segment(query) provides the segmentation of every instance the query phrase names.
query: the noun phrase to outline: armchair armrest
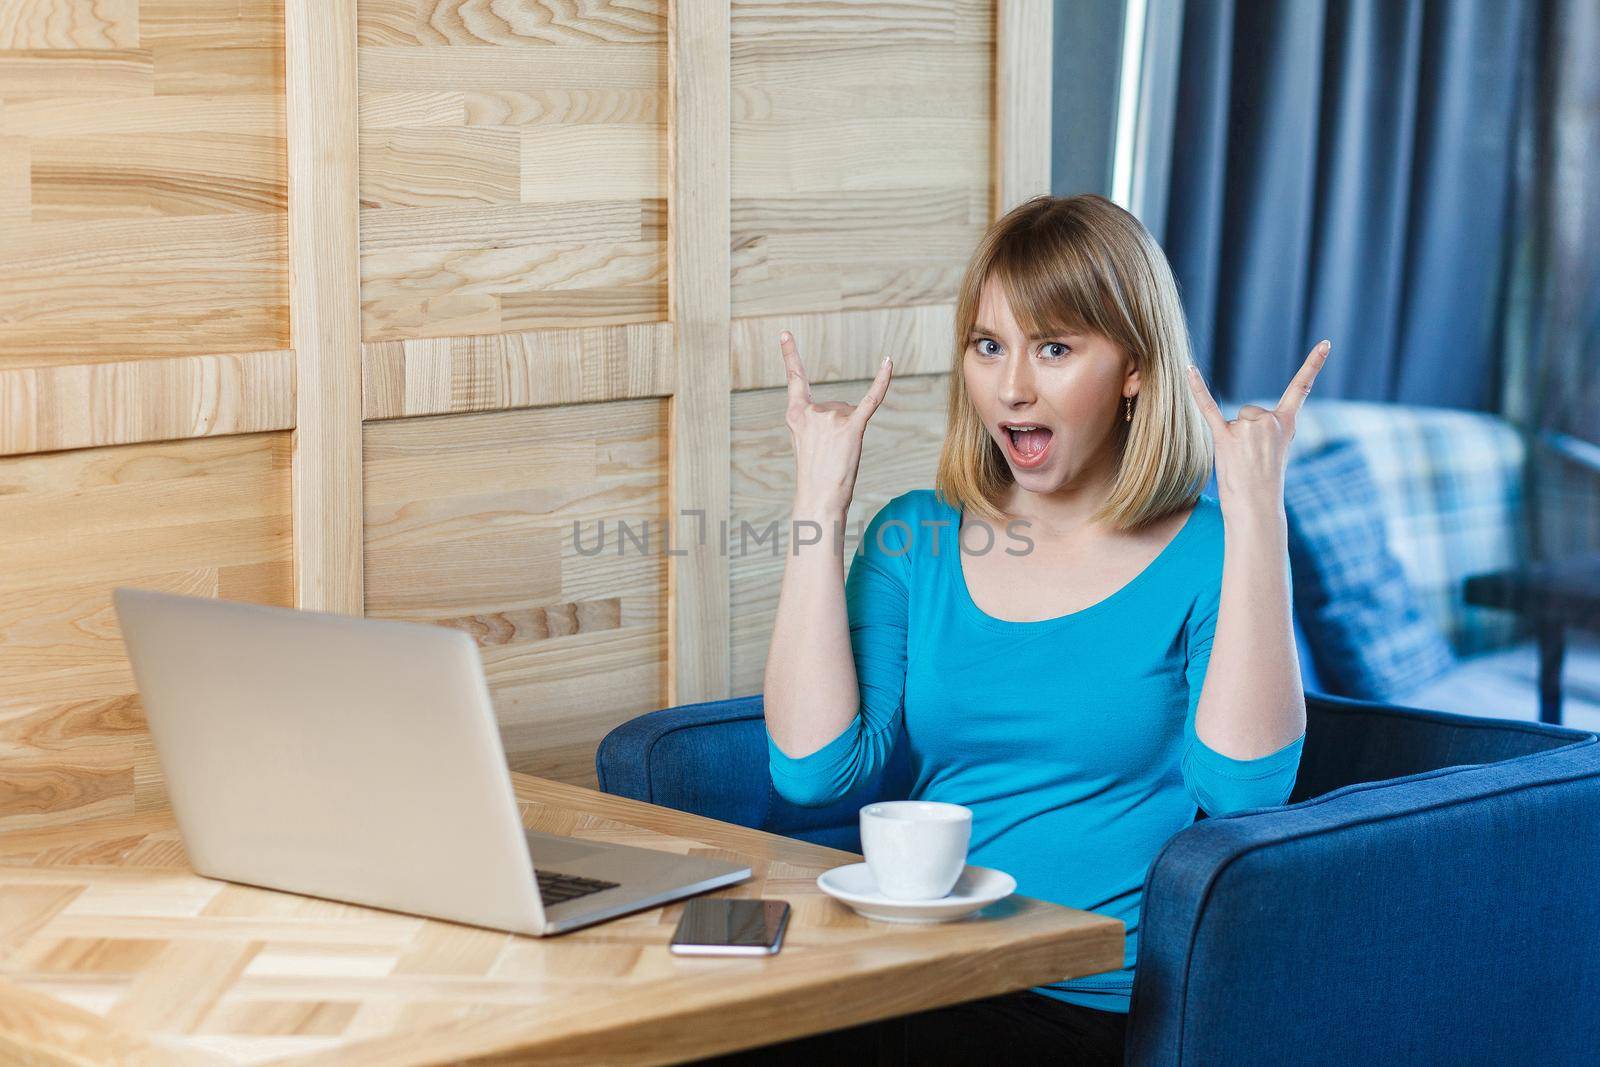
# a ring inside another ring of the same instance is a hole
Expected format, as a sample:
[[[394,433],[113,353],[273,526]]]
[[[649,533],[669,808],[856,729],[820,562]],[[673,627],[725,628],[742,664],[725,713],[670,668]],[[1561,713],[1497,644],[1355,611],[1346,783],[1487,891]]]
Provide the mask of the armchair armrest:
[[[1440,767],[1395,780],[1348,785],[1302,803],[1204,819],[1171,838],[1147,871],[1127,1056],[1129,1065],[1190,1063],[1277,1064],[1291,1048],[1315,1063],[1498,1062],[1583,1063],[1600,1044],[1600,985],[1593,977],[1600,927],[1592,880],[1600,855],[1600,737],[1579,731],[1542,737],[1548,747],[1487,764]],[[1426,713],[1389,708],[1390,719],[1348,713],[1355,732],[1331,745],[1370,749],[1354,763],[1414,758],[1427,746],[1438,754],[1488,743]],[[1392,757],[1376,749],[1411,734],[1410,756]],[[1532,746],[1541,738],[1516,734],[1507,743]]]

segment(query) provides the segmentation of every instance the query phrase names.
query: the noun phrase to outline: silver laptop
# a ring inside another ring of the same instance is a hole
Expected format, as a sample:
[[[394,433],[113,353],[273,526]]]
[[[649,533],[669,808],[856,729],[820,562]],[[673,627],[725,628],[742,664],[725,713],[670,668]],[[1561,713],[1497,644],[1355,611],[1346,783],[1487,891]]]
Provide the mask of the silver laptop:
[[[117,588],[112,596],[176,819],[193,869],[211,877],[537,936],[560,933],[750,878],[750,866],[524,830],[476,645],[466,633],[448,628]]]

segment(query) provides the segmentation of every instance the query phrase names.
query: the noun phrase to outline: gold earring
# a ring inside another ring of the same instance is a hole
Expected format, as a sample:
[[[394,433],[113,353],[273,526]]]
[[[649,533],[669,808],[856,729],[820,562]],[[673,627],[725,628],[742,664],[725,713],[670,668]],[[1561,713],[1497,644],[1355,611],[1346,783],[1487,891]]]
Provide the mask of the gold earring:
[[[1125,398],[1126,405],[1125,416],[1125,421],[1131,421],[1131,417],[1132,399],[1130,395]]]

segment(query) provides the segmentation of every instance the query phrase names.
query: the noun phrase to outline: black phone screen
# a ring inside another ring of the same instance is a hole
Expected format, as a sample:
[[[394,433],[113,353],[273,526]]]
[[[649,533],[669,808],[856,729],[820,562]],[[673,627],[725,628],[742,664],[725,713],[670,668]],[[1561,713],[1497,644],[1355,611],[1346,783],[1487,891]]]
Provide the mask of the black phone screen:
[[[787,901],[713,898],[695,898],[687,901],[670,946],[676,952],[719,949],[731,954],[756,954],[777,952],[791,911]]]

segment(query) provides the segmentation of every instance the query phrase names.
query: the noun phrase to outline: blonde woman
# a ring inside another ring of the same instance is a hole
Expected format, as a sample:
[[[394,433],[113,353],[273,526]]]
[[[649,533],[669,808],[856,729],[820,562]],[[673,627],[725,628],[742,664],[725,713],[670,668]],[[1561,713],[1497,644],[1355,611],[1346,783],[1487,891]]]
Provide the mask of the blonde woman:
[[[1137,948],[1142,879],[1162,844],[1196,817],[1284,802],[1296,777],[1306,717],[1292,629],[1282,477],[1297,414],[1330,350],[1325,340],[1311,352],[1274,409],[1247,406],[1226,421],[1192,363],[1185,319],[1166,257],[1135,217],[1100,196],[1035,197],[992,225],[968,266],[957,304],[947,430],[935,486],[894,497],[866,526],[846,579],[837,537],[801,548],[787,560],[763,687],[772,779],[780,794],[800,804],[827,804],[882,767],[895,743],[910,745],[916,798],[962,803],[973,811],[970,862],[1012,873],[1022,894],[1123,919],[1128,946],[1122,969],[764,1050],[764,1063],[895,1034],[909,1063],[980,1062],[1004,1039],[1007,1062],[1120,1062]],[[864,431],[891,384],[887,359],[862,403],[813,403],[795,339],[779,337],[788,376],[788,420],[798,465],[793,517],[836,531],[850,506]],[[1215,461],[1217,498],[1200,494]]]

